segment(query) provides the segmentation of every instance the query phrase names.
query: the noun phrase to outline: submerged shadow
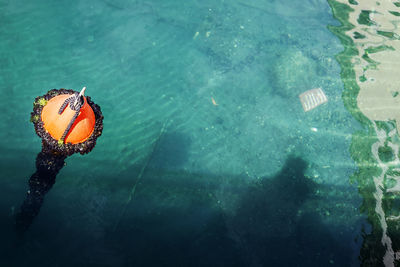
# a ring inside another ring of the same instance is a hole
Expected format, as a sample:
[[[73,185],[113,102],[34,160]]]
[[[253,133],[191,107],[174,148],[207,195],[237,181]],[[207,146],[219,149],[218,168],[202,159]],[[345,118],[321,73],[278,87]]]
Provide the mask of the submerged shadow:
[[[247,192],[241,199],[235,216],[228,221],[234,237],[241,246],[242,250],[246,252],[245,256],[247,265],[254,266],[349,266],[351,262],[352,250],[346,245],[339,244],[333,237],[330,230],[322,222],[318,213],[309,210],[304,212],[301,207],[308,199],[312,197],[319,186],[304,175],[308,164],[303,159],[296,157],[289,157],[280,172],[271,178],[266,177],[249,187]]]
[[[181,133],[177,132],[167,132],[162,136],[162,140],[152,156],[151,163],[150,161],[149,167],[168,170],[176,170],[186,163],[188,157],[187,153],[188,153],[191,142],[190,137]]]
[[[330,230],[321,220],[317,212],[301,210],[303,205],[312,196],[319,186],[305,176],[307,162],[297,157],[289,157],[280,172],[272,177],[265,177],[254,183],[249,184],[239,177],[228,177],[238,182],[232,190],[239,191],[245,190],[235,202],[233,214],[223,209],[217,196],[218,187],[218,177],[191,174],[179,172],[173,173],[160,172],[156,170],[149,170],[117,232],[111,234],[123,255],[130,255],[124,260],[133,265],[170,266],[350,266],[353,254],[350,245],[343,245],[333,238]]]
[[[50,266],[55,262],[62,262],[64,266],[350,266],[352,252],[349,244],[343,245],[332,237],[330,229],[322,222],[319,214],[310,209],[303,209],[303,204],[313,197],[315,189],[322,190],[319,186],[304,175],[308,162],[296,157],[289,157],[281,170],[276,175],[251,182],[239,176],[229,176],[225,177],[176,171],[167,171],[149,167],[136,187],[135,194],[115,227],[115,223],[123,206],[121,202],[104,202],[98,211],[92,211],[93,207],[83,208],[75,213],[83,214],[72,221],[68,212],[63,218],[61,213],[53,217],[47,217],[37,226],[34,243],[42,245],[37,249],[29,249],[29,256],[19,258],[25,263],[39,263],[43,266]],[[119,199],[126,198],[127,184],[115,185],[118,180],[111,181],[108,177],[98,177],[99,180],[114,184],[113,189],[106,185],[98,185],[104,192],[99,197],[114,194]],[[230,181],[230,188],[221,195],[221,184],[224,179]],[[140,172],[140,168],[131,168],[124,174],[133,177]],[[232,201],[231,209],[227,209],[223,202]]]

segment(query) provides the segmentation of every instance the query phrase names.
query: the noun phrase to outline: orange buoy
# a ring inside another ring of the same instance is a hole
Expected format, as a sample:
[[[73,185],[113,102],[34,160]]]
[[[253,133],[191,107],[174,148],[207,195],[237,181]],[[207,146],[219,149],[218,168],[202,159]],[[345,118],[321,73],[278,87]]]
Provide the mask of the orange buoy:
[[[63,103],[72,95],[63,95],[59,95],[51,99],[43,108],[41,115],[45,130],[56,140],[61,140],[64,133],[75,114],[75,111],[70,108],[66,107],[64,111],[60,114],[58,112]],[[84,99],[84,103],[77,118],[76,118],[71,127],[64,140],[65,143],[70,143],[75,144],[83,142],[87,140],[93,132],[95,123],[95,116],[93,111],[87,103],[85,96]]]
[[[65,165],[66,158],[76,153],[83,155],[89,153],[94,148],[97,138],[102,135],[103,125],[103,117],[100,106],[94,103],[89,96],[84,96],[85,86],[80,93],[70,89],[53,89],[48,91],[45,95],[36,97],[33,106],[30,119],[34,126],[36,134],[42,139],[42,149],[36,158],[36,172],[29,178],[29,189],[19,212],[16,216],[15,226],[18,233],[22,236],[27,230],[39,212],[45,196],[56,181],[56,177],[59,172]]]
[[[69,89],[53,89],[48,91],[45,95],[36,97],[33,106],[33,112],[31,112],[31,122],[33,122],[37,135],[42,139],[42,151],[46,153],[69,156],[75,153],[86,154],[90,152],[95,146],[97,138],[102,135],[103,125],[103,117],[100,106],[94,103],[90,96],[84,96],[86,86],[79,92]]]
[[[95,115],[92,109],[87,102],[85,97],[82,95],[84,102],[79,111],[79,114],[73,122],[66,134],[66,131],[69,125],[75,115],[76,111],[71,108],[72,103],[68,103],[67,105],[60,114],[60,109],[67,99],[72,96],[68,94],[61,94],[50,99],[44,107],[41,113],[41,117],[44,129],[55,139],[62,142],[76,144],[84,142],[90,137],[94,130],[95,122]],[[66,137],[62,140],[65,133]]]

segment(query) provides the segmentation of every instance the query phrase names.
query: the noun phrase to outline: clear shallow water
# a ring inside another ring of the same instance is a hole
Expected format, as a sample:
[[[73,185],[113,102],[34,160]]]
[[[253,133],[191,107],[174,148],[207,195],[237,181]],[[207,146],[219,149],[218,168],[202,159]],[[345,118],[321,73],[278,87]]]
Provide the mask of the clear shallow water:
[[[10,254],[5,260],[6,264],[53,266],[98,266],[167,265],[333,266],[356,266],[363,220],[358,209],[361,202],[356,186],[349,184],[349,177],[357,168],[349,155],[351,136],[360,126],[345,109],[341,98],[343,87],[339,74],[340,68],[334,57],[343,49],[338,39],[326,27],[337,24],[326,1],[309,1],[296,4],[289,1],[216,2],[212,1],[183,2],[179,1],[67,1],[51,2],[1,1],[0,56],[1,119],[0,146],[2,153],[0,162],[3,193],[1,198],[1,249]],[[33,99],[53,88],[71,88],[77,90],[87,85],[87,92],[101,108],[105,117],[103,134],[92,152],[84,156],[75,155],[67,159],[67,165],[59,174],[23,244],[14,248],[13,213],[24,200],[28,177],[35,171],[34,159],[40,150],[40,142],[29,120]],[[297,95],[313,87],[322,87],[330,102],[305,114]],[[219,104],[214,107],[211,97]]]

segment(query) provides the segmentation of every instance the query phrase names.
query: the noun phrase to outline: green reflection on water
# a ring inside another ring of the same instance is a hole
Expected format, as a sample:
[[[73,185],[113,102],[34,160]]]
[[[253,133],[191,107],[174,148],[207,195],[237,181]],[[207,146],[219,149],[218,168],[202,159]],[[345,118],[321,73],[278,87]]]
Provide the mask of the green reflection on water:
[[[346,107],[356,119],[364,125],[365,129],[357,132],[353,135],[350,150],[352,157],[358,165],[358,171],[352,175],[351,181],[357,183],[359,191],[363,198],[363,202],[359,211],[366,214],[372,228],[370,232],[365,231],[363,244],[360,253],[361,266],[396,266],[400,263],[397,258],[396,251],[400,250],[400,232],[398,221],[400,198],[398,193],[395,189],[398,183],[394,177],[399,176],[398,149],[392,149],[399,145],[399,138],[395,131],[396,125],[394,121],[371,121],[365,117],[357,106],[357,97],[360,90],[353,64],[352,59],[358,56],[357,46],[346,33],[356,27],[349,22],[350,13],[354,11],[349,5],[332,0],[328,0],[334,15],[340,22],[341,26],[330,26],[329,28],[341,41],[345,50],[336,57],[342,68],[341,75],[345,89],[342,97]],[[364,67],[364,72],[369,69],[378,69],[379,62],[371,58],[368,54],[378,53],[384,51],[395,50],[392,46],[384,45],[368,47],[361,57],[368,64]],[[358,24],[369,26],[377,26],[370,16],[375,11],[362,10],[357,20]],[[394,32],[376,30],[376,34],[390,40],[398,39]],[[365,39],[364,35],[356,31],[353,35],[353,39]],[[360,82],[364,82],[368,79],[363,75],[358,77]],[[391,96],[396,97],[399,92],[394,92]],[[374,153],[374,149],[377,149],[378,159]],[[389,12],[397,16],[398,12]],[[393,3],[399,7],[400,3]],[[381,185],[376,181],[382,181]]]

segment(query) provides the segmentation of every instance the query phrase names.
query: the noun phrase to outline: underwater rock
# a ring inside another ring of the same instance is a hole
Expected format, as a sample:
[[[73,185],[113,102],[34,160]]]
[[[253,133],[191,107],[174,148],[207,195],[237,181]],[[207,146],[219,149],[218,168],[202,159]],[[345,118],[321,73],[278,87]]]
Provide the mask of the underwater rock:
[[[300,93],[306,89],[313,87],[310,77],[313,77],[316,72],[316,63],[312,59],[308,57],[301,51],[297,49],[290,49],[285,52],[282,55],[276,62],[274,65],[273,73],[275,89],[276,94],[286,98],[296,96]]]

